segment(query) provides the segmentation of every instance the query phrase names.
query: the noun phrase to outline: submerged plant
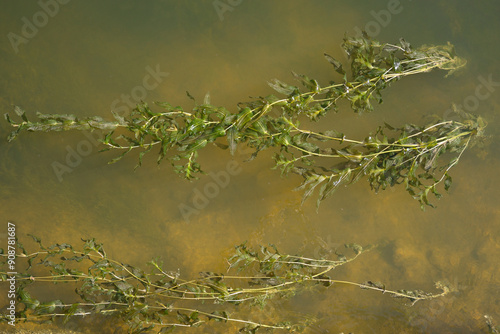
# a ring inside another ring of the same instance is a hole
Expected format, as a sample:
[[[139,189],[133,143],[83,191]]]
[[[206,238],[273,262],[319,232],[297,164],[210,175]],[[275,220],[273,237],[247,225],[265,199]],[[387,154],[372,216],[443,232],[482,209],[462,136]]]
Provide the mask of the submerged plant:
[[[366,175],[373,190],[377,190],[403,183],[410,194],[420,202],[422,208],[430,204],[428,197],[429,193],[440,196],[436,186],[441,183],[448,189],[452,180],[448,172],[457,162],[474,137],[482,134],[486,122],[480,117],[461,112],[461,121],[436,120],[423,126],[408,124],[400,127],[380,126],[364,139],[352,139],[337,131],[316,132],[301,127],[300,120],[316,121],[331,111],[336,111],[339,100],[347,100],[356,113],[373,111],[373,102],[382,103],[381,91],[391,83],[409,75],[440,69],[448,71],[448,75],[465,65],[465,60],[455,55],[453,45],[412,47],[403,38],[396,44],[384,44],[364,36],[360,38],[344,38],[343,47],[350,59],[350,71],[346,71],[340,62],[325,53],[326,58],[341,77],[340,81],[321,86],[316,80],[293,73],[304,89],[275,80],[269,85],[284,97],[271,95],[238,105],[238,111],[233,113],[225,108],[212,105],[208,96],[189,113],[164,101],[155,103],[164,110],[154,111],[145,103],[140,103],[128,117],[115,116],[115,121],[106,121],[98,117],[80,119],[73,115],[50,115],[38,113],[36,122],[29,121],[24,111],[17,107],[15,111],[22,121],[17,122],[4,115],[14,129],[7,140],[12,141],[21,131],[108,130],[103,137],[104,150],[120,150],[122,154],[110,162],[116,162],[132,150],[140,150],[138,167],[142,162],[143,156],[155,148],[158,153],[157,163],[168,158],[177,173],[189,180],[204,172],[197,160],[199,151],[211,143],[235,153],[238,145],[245,144],[255,150],[250,159],[255,158],[260,151],[270,148],[279,148],[273,159],[284,176],[290,172],[300,174],[304,180],[298,188],[304,190],[304,201],[318,188],[317,206],[342,184],[351,183]],[[453,153],[448,161],[439,163],[441,155],[448,152]]]
[[[123,320],[133,334],[155,329],[160,334],[179,327],[197,327],[213,320],[241,326],[239,332],[254,333],[259,329],[286,329],[292,331],[301,331],[308,323],[297,324],[285,321],[274,323],[263,323],[252,320],[246,311],[237,318],[238,312],[232,305],[244,305],[264,307],[267,301],[273,298],[288,298],[308,286],[329,287],[333,284],[346,284],[381,292],[395,298],[405,299],[412,305],[421,300],[427,300],[443,296],[452,290],[442,282],[435,283],[440,293],[427,293],[420,290],[388,290],[383,283],[369,281],[361,283],[333,279],[330,275],[336,267],[349,263],[369,249],[356,244],[346,244],[344,248],[351,253],[350,258],[338,252],[335,260],[309,258],[280,253],[274,245],[254,250],[244,244],[236,246],[234,254],[228,259],[229,267],[226,274],[205,271],[197,278],[185,280],[181,278],[178,272],[165,271],[158,260],[149,261],[151,272],[121,262],[108,257],[102,245],[93,239],[84,240],[83,249],[79,250],[66,243],[45,247],[39,238],[32,236],[40,249],[29,254],[19,242],[16,247],[23,252],[15,256],[18,268],[23,260],[26,271],[17,273],[0,272],[0,282],[15,279],[18,306],[15,315],[15,322],[54,322],[60,319],[65,323],[73,318],[89,315],[104,315]],[[78,301],[65,302],[59,299],[42,301],[28,291],[30,286],[42,282],[51,282],[55,284],[74,284]],[[0,263],[6,264],[7,257],[2,250]],[[1,315],[0,322],[13,321],[6,315]]]

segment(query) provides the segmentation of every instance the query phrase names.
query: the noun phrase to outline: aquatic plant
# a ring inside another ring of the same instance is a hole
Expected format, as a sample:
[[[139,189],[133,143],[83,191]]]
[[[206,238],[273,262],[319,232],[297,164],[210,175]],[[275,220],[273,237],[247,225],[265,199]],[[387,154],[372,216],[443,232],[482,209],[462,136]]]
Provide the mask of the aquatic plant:
[[[382,103],[381,92],[393,82],[410,75],[441,69],[448,71],[447,76],[465,65],[466,61],[456,55],[452,45],[412,47],[403,38],[394,44],[378,42],[366,36],[359,38],[344,38],[343,47],[350,59],[350,70],[346,70],[339,61],[326,54],[326,58],[341,79],[337,82],[332,81],[324,87],[317,81],[306,76],[292,73],[304,88],[274,80],[268,84],[283,97],[271,95],[248,102],[239,103],[234,113],[223,107],[212,105],[208,93],[201,105],[195,102],[193,110],[189,112],[165,102],[155,102],[161,110],[155,111],[146,103],[139,104],[130,115],[124,117],[114,114],[115,121],[106,121],[99,117],[79,118],[73,115],[44,114],[37,113],[38,120],[32,123],[21,108],[16,107],[15,111],[22,121],[16,122],[6,113],[6,119],[14,129],[7,139],[11,142],[22,131],[105,130],[102,142],[106,150],[122,151],[109,163],[114,163],[131,151],[140,150],[138,168],[145,154],[156,148],[158,164],[167,158],[176,172],[190,181],[203,171],[197,160],[200,151],[210,143],[234,153],[239,145],[244,144],[254,149],[250,161],[265,149],[274,148],[278,149],[274,156],[275,166],[285,175],[291,172],[299,174],[304,178],[298,189],[304,190],[303,201],[318,189],[317,205],[332,194],[340,185],[354,182],[365,176],[375,191],[399,184],[404,184],[409,194],[419,201],[422,208],[431,204],[428,195],[441,196],[437,188],[441,182],[447,191],[453,181],[448,171],[456,164],[474,137],[482,135],[486,122],[480,117],[460,112],[460,121],[436,119],[422,126],[410,124],[397,127],[386,124],[377,128],[363,139],[352,139],[337,131],[316,132],[301,126],[301,120],[316,121],[331,111],[337,112],[339,100],[347,100],[355,113],[372,112],[374,103]],[[446,161],[440,156],[451,152]]]
[[[381,292],[386,295],[405,300],[411,305],[419,301],[428,300],[443,296],[452,291],[445,283],[439,282],[435,285],[441,292],[429,293],[418,290],[390,290],[382,283],[369,281],[362,283],[333,279],[330,274],[336,267],[352,262],[359,256],[372,248],[353,244],[345,244],[345,255],[338,250],[336,259],[318,259],[280,253],[274,245],[261,246],[256,250],[244,244],[236,246],[234,254],[227,260],[229,265],[226,273],[204,271],[195,279],[182,279],[179,272],[166,271],[158,258],[148,263],[151,268],[150,272],[109,257],[101,244],[94,239],[83,240],[83,248],[79,250],[66,243],[56,244],[45,247],[39,238],[31,236],[40,249],[30,253],[18,242],[16,248],[21,251],[16,256],[16,266],[25,270],[16,274],[0,271],[1,282],[15,279],[17,302],[16,322],[66,322],[74,318],[89,315],[103,315],[113,317],[113,324],[122,319],[131,333],[140,333],[149,330],[165,333],[180,327],[197,327],[211,321],[222,322],[239,326],[239,332],[254,333],[259,329],[285,329],[291,331],[300,331],[311,323],[293,323],[285,320],[274,323],[263,323],[253,319],[252,314],[260,310],[239,312],[233,305],[258,306],[262,309],[272,298],[288,298],[310,287],[324,289],[333,285],[345,284]],[[75,299],[69,302],[59,299],[41,300],[29,292],[30,287],[44,282],[74,286]],[[3,268],[7,268],[7,256],[2,250],[0,260]],[[0,322],[13,321],[4,313],[0,318]]]

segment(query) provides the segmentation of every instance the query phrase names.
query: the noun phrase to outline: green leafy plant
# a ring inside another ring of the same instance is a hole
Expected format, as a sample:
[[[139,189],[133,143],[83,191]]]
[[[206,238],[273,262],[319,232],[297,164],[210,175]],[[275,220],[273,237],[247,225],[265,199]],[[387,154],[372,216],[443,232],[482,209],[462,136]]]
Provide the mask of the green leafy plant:
[[[354,111],[358,113],[373,111],[373,103],[382,103],[381,92],[393,82],[406,76],[441,69],[448,71],[448,75],[465,65],[465,60],[456,56],[452,45],[412,47],[403,38],[397,44],[381,43],[365,36],[361,38],[344,38],[343,47],[350,59],[350,70],[346,71],[340,62],[325,53],[326,58],[341,79],[324,86],[307,76],[293,73],[303,88],[275,80],[269,84],[281,97],[271,95],[252,101],[238,104],[238,111],[233,113],[225,108],[212,105],[208,96],[189,113],[164,101],[155,103],[161,110],[155,111],[143,102],[127,117],[115,116],[115,121],[106,121],[98,117],[80,119],[74,115],[37,114],[38,122],[29,121],[24,111],[17,107],[15,111],[22,121],[16,122],[6,113],[5,118],[15,130],[7,137],[10,142],[22,131],[53,131],[102,129],[108,131],[101,140],[107,150],[123,151],[111,164],[133,150],[140,150],[138,166],[142,163],[144,155],[155,148],[158,153],[157,163],[168,158],[177,173],[189,180],[204,172],[197,160],[200,150],[210,144],[235,152],[238,145],[245,144],[255,150],[250,159],[254,158],[265,149],[276,148],[275,165],[285,175],[291,172],[299,174],[304,178],[298,189],[304,190],[303,200],[307,199],[317,189],[318,196],[317,205],[332,194],[340,185],[354,182],[364,176],[368,178],[371,188],[377,191],[400,183],[404,184],[409,194],[419,201],[422,208],[431,204],[428,195],[441,196],[436,187],[441,183],[448,189],[452,181],[448,172],[457,162],[474,137],[482,135],[486,122],[480,117],[460,112],[461,121],[435,120],[423,126],[408,124],[396,128],[386,124],[376,129],[364,139],[352,139],[337,131],[316,132],[302,127],[301,120],[316,121],[331,111],[337,111],[339,100],[347,100]],[[444,153],[452,153],[446,162],[439,163]]]
[[[223,322],[240,326],[240,332],[254,333],[259,329],[285,329],[291,331],[300,331],[309,324],[283,321],[272,324],[249,320],[250,316],[246,313],[237,318],[237,310],[231,305],[244,305],[264,307],[267,301],[273,298],[288,298],[308,287],[316,286],[321,289],[336,284],[346,284],[380,292],[395,298],[405,299],[412,305],[421,300],[427,300],[443,296],[452,290],[442,282],[435,283],[440,293],[427,293],[420,290],[388,290],[383,283],[369,281],[361,283],[333,279],[330,275],[336,267],[349,263],[371,248],[353,244],[345,244],[348,257],[337,252],[337,259],[317,259],[280,253],[276,247],[272,245],[255,250],[244,244],[236,246],[234,254],[228,259],[229,267],[226,274],[205,271],[197,278],[185,280],[181,278],[179,273],[164,270],[158,259],[148,262],[151,268],[149,272],[108,257],[102,245],[94,239],[83,240],[82,250],[77,250],[71,245],[64,243],[45,247],[39,238],[32,236],[40,249],[29,254],[23,245],[18,242],[17,247],[22,252],[16,255],[17,267],[25,266],[27,270],[15,274],[17,301],[20,305],[16,314],[16,321],[41,322],[68,321],[72,318],[91,314],[108,316],[123,320],[132,333],[141,333],[148,330],[156,330],[162,334],[179,327],[197,327],[211,321]],[[76,286],[76,301],[67,302],[57,299],[46,301],[40,300],[29,292],[30,286],[50,281],[55,284],[71,284]],[[1,281],[6,282],[9,273],[2,271],[0,275]],[[7,316],[2,315],[0,322],[12,321]],[[3,265],[7,262],[7,256],[1,251]]]

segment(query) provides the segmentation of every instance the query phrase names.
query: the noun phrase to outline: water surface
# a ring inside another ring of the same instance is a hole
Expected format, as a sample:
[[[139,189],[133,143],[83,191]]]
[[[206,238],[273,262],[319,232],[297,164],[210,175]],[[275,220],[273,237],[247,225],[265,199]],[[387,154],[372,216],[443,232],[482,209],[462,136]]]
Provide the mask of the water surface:
[[[397,41],[401,36],[414,45],[452,43],[469,64],[459,75],[444,79],[444,72],[435,72],[404,79],[384,92],[384,103],[369,115],[356,116],[347,108],[314,126],[333,128],[361,138],[381,124],[423,123],[423,115],[434,113],[443,116],[452,104],[466,104],[482,81],[492,81],[490,95],[468,108],[488,120],[489,143],[483,148],[470,148],[452,171],[454,182],[450,192],[437,202],[437,208],[422,211],[401,186],[375,194],[364,180],[339,190],[316,211],[314,199],[300,206],[300,192],[291,191],[301,180],[296,176],[280,179],[268,152],[247,163],[244,150],[234,156],[213,146],[205,149],[200,156],[204,169],[216,173],[227,170],[229,162],[236,161],[240,170],[208,204],[187,218],[179,209],[182,204],[193,206],[197,194],[213,181],[209,175],[191,183],[177,177],[166,162],[157,169],[153,155],[135,173],[136,156],[132,155],[115,165],[106,164],[115,154],[99,152],[93,138],[79,132],[22,134],[14,143],[0,142],[0,192],[2,225],[15,220],[20,239],[27,233],[37,234],[47,245],[58,242],[78,244],[80,238],[94,237],[104,244],[110,256],[124,262],[141,266],[155,256],[163,257],[165,267],[180,271],[184,277],[197,276],[199,271],[223,271],[232,247],[245,241],[253,245],[272,243],[285,252],[316,256],[330,253],[347,242],[383,245],[337,271],[335,278],[359,282],[382,281],[390,288],[433,290],[433,282],[446,279],[459,291],[443,298],[410,307],[381,294],[340,286],[306,292],[286,301],[271,301],[264,313],[249,309],[248,318],[275,321],[312,316],[318,321],[307,331],[311,333],[352,333],[486,332],[484,313],[500,321],[499,275],[500,239],[498,124],[500,71],[498,65],[498,2],[450,1],[423,2],[402,1],[393,9],[390,2],[357,1],[355,5],[344,2],[291,0],[285,2],[243,1],[226,12],[217,11],[214,1],[121,1],[71,1],[64,5],[24,43],[12,45],[7,34],[21,35],[24,22],[43,9],[35,2],[6,4],[1,15],[0,105],[3,112],[12,112],[14,104],[22,106],[30,115],[39,112],[109,117],[111,109],[129,111],[131,102],[163,100],[188,109],[192,107],[185,90],[201,101],[208,91],[213,103],[235,110],[237,102],[272,93],[266,82],[276,77],[292,83],[291,69],[327,83],[334,72],[322,56],[325,52],[345,61],[340,46],[344,33],[353,34],[363,28],[380,41]],[[85,332],[96,331],[90,319],[64,325]],[[194,328],[191,333],[226,332],[223,326]],[[72,162],[71,173],[54,173],[54,162],[67,165]],[[4,139],[10,131],[4,121],[0,126],[0,134]],[[61,299],[72,299],[71,290],[61,289]],[[80,159],[67,156],[78,149],[86,154]],[[50,327],[19,324],[17,328],[42,329]],[[98,325],[111,334],[112,323]],[[46,294],[50,287],[40,286],[37,293]],[[146,77],[152,89],[141,90]]]

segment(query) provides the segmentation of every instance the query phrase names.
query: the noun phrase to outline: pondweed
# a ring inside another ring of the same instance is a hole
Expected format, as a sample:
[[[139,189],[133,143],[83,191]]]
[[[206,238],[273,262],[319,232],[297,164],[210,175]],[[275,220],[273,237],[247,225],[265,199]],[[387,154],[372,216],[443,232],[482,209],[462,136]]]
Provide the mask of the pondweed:
[[[353,244],[345,244],[346,256],[337,249],[337,259],[317,259],[280,253],[276,247],[272,245],[255,250],[244,244],[235,247],[235,252],[227,261],[229,265],[226,273],[200,272],[199,278],[183,279],[178,272],[165,271],[157,258],[149,263],[151,271],[129,265],[108,257],[102,245],[94,239],[85,240],[81,251],[66,243],[45,247],[39,238],[31,236],[38,244],[39,250],[29,253],[22,244],[18,243],[16,248],[21,251],[16,257],[17,268],[26,267],[25,271],[17,273],[0,272],[1,281],[15,279],[18,305],[14,321],[41,322],[68,321],[73,317],[89,315],[107,315],[123,321],[132,334],[154,329],[163,334],[177,327],[198,327],[212,320],[241,326],[239,332],[254,333],[259,329],[286,329],[292,331],[299,331],[307,327],[308,323],[293,323],[285,321],[274,323],[263,323],[251,320],[252,316],[247,310],[238,316],[238,310],[231,305],[264,306],[269,299],[290,297],[308,287],[316,286],[321,289],[333,285],[346,284],[381,292],[392,297],[405,299],[412,305],[421,300],[427,300],[443,296],[452,290],[442,282],[435,283],[440,293],[427,293],[420,290],[388,290],[383,283],[369,281],[361,283],[333,279],[330,274],[336,267],[349,263],[371,248]],[[42,301],[28,292],[31,286],[50,281],[56,284],[71,284],[76,293],[74,300],[67,302],[57,299]],[[0,253],[0,263],[6,264],[8,254]],[[5,314],[0,317],[0,322],[13,321]]]
[[[105,149],[122,151],[121,155],[111,161],[115,162],[131,151],[140,150],[138,167],[142,162],[143,156],[155,148],[158,154],[157,163],[168,158],[177,173],[189,180],[204,172],[197,160],[200,150],[210,144],[235,152],[238,145],[244,144],[256,149],[250,159],[255,158],[260,151],[271,148],[279,149],[274,156],[276,166],[285,175],[291,172],[301,174],[304,182],[297,188],[304,190],[304,201],[318,188],[317,205],[332,194],[339,185],[353,182],[366,175],[373,190],[377,190],[403,183],[410,194],[420,202],[422,208],[430,204],[428,194],[440,195],[436,187],[441,182],[448,189],[452,180],[448,172],[457,162],[474,137],[482,134],[487,123],[480,117],[460,112],[461,121],[435,120],[423,126],[408,124],[395,128],[387,124],[376,129],[364,139],[352,139],[337,131],[316,132],[306,129],[299,120],[317,121],[331,111],[336,111],[339,100],[347,100],[356,113],[373,111],[373,102],[382,103],[381,92],[392,82],[407,76],[439,69],[448,70],[448,75],[465,65],[465,60],[455,55],[453,45],[412,47],[403,38],[396,44],[384,44],[366,37],[360,38],[344,38],[343,47],[350,59],[350,70],[346,71],[341,63],[329,55],[324,55],[341,79],[323,86],[313,79],[293,73],[303,88],[275,80],[270,83],[271,87],[284,97],[269,95],[250,102],[240,103],[234,113],[225,108],[212,105],[208,95],[189,112],[165,102],[155,103],[161,110],[155,111],[143,102],[127,117],[115,116],[115,121],[106,121],[98,117],[80,119],[73,115],[37,114],[38,121],[30,122],[25,112],[16,106],[15,112],[22,120],[16,123],[7,113],[5,117],[14,129],[7,140],[12,141],[22,131],[54,131],[99,129],[109,131],[102,139]],[[449,151],[446,162],[440,157]]]

